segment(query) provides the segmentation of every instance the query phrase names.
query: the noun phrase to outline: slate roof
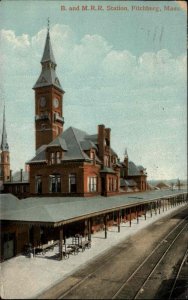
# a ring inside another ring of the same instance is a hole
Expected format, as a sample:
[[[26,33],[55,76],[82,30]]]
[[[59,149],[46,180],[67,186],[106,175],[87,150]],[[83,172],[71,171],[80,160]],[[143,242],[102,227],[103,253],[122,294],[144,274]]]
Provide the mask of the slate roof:
[[[38,149],[36,156],[31,159],[31,160],[27,162],[28,164],[31,163],[42,163],[46,162],[46,154],[45,152],[47,145],[42,145],[44,146],[39,148],[41,149]]]
[[[156,191],[152,191],[139,193],[132,193],[128,195],[119,195],[111,197],[104,197],[100,196],[94,197],[33,197],[19,200],[14,196],[10,194],[0,194],[0,220],[7,220],[23,222],[30,222],[37,223],[35,222],[52,223],[56,225],[61,222],[70,222],[82,217],[84,218],[88,215],[94,215],[122,207],[129,207],[139,203],[149,202],[164,197],[168,197],[187,192],[187,190],[178,191],[178,190],[171,191],[167,190],[160,190]]]
[[[126,187],[124,186],[129,187],[136,187],[137,185],[137,183],[132,179],[125,179],[121,178],[120,181],[120,186],[122,187]]]
[[[90,157],[84,152],[84,150],[88,150],[92,148],[98,149],[97,148],[93,141],[89,139],[89,135],[85,132],[78,129],[76,128],[70,127],[66,130],[55,139],[49,144],[42,148],[41,147],[41,151],[27,163],[46,162],[46,158],[45,151],[47,147],[60,146],[64,152],[63,158],[62,161],[78,160],[82,160],[91,161]],[[100,162],[99,158],[96,155],[96,161]]]
[[[128,166],[128,175],[131,176],[136,176],[140,175],[140,171],[139,170],[134,163],[135,162],[129,161]]]
[[[115,156],[118,156],[116,152],[111,148],[111,154]]]
[[[99,172],[102,173],[109,173],[114,174],[115,172],[112,168],[106,167],[105,167]]]
[[[60,146],[62,150],[66,151],[68,150],[66,142],[64,138],[61,137],[63,136],[59,136],[52,141],[52,142],[47,145],[47,149],[49,147],[56,147]]]
[[[128,175],[131,176],[139,176],[143,174],[142,171],[145,170],[142,166],[136,166],[134,162],[130,161],[129,160],[128,169]]]
[[[47,33],[45,45],[43,55],[41,61],[41,63],[47,62],[48,61],[53,62],[56,66],[56,63],[52,48],[50,39],[50,35],[49,30]]]
[[[98,150],[97,146],[90,140],[83,140],[85,141],[81,141],[81,146],[83,150],[90,150],[92,148]]]

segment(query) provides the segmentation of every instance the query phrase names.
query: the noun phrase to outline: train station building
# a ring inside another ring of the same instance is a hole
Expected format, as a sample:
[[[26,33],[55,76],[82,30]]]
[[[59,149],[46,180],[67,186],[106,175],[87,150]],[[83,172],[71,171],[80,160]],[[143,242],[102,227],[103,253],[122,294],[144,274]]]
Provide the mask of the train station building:
[[[149,210],[151,214],[162,209],[166,209],[170,206],[187,201],[187,194],[182,191],[147,191],[147,176],[146,169],[142,166],[137,166],[129,159],[127,150],[124,155],[124,159],[122,163],[111,145],[111,129],[102,124],[97,125],[95,133],[91,134],[73,127],[64,130],[63,100],[64,92],[56,73],[56,63],[53,53],[48,29],[43,55],[41,61],[41,72],[33,88],[35,93],[35,131],[36,155],[27,162],[27,171],[20,170],[20,174],[12,175],[10,168],[10,155],[6,130],[5,109],[4,114],[0,159],[0,176],[2,193],[0,197],[1,213],[1,261],[7,259],[24,252],[25,246],[30,244],[33,250],[52,241],[59,241],[59,259],[63,259],[63,246],[66,237],[78,235],[85,237],[90,243],[91,234],[99,230],[104,230],[105,238],[107,238],[107,228],[116,223],[119,231],[121,222],[130,222],[135,217],[139,222],[139,216],[145,214]]]

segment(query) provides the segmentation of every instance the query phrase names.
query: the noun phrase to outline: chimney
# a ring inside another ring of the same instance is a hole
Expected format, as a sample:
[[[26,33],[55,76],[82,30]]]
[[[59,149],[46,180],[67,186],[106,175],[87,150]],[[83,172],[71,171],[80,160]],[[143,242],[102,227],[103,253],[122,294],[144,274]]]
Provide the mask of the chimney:
[[[20,180],[22,183],[23,179],[23,169],[20,169]]]
[[[105,136],[108,142],[109,147],[110,145],[110,140],[111,132],[111,128],[106,128],[105,131]]]
[[[102,125],[98,125],[98,142],[99,154],[98,154],[101,161],[104,162],[104,158],[105,144],[105,127],[102,123]]]

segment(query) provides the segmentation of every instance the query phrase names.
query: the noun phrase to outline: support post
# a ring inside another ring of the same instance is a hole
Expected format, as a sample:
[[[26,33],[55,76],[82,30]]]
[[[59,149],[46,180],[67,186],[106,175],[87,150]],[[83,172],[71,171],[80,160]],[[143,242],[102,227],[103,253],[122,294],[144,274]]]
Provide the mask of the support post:
[[[121,216],[120,211],[118,211],[118,232],[120,232],[120,218]]]
[[[158,201],[159,215],[160,213],[161,200]]]
[[[163,213],[164,211],[164,203],[165,199],[162,200],[163,206]]]
[[[62,260],[63,258],[63,248],[62,250],[63,246],[63,225],[60,229],[59,236],[59,259]]]
[[[105,236],[105,240],[107,237],[107,216],[105,214],[104,219],[104,224]]]
[[[129,222],[131,228],[131,208],[129,208]]]
[[[152,218],[152,201],[150,204],[150,215]]]
[[[136,209],[137,223],[138,225],[139,221],[139,212],[138,207],[137,205]]]
[[[146,221],[146,215],[147,211],[146,204],[144,204],[144,215]]]
[[[91,220],[89,217],[88,222],[88,240],[91,241]]]
[[[155,200],[155,215],[157,215],[157,202]]]

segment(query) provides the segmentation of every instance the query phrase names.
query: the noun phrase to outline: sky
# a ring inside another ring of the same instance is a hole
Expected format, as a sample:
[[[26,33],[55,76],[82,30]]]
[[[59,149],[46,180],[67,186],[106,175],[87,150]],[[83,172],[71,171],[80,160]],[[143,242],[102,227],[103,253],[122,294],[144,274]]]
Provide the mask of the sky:
[[[50,33],[53,50],[57,65],[56,71],[62,86],[65,91],[63,111],[65,121],[64,130],[71,126],[78,128],[92,134],[97,133],[98,123],[111,128],[111,145],[122,161],[126,147],[130,159],[138,165],[142,165],[147,169],[148,179],[187,179],[187,79],[186,32],[187,20],[185,3],[181,1],[54,1],[11,1],[5,0],[0,2],[0,135],[2,131],[3,107],[5,102],[6,110],[6,127],[10,152],[11,168],[14,172],[24,167],[25,162],[31,159],[35,154],[34,93],[32,89],[40,74],[41,68],[40,61],[42,57],[47,30],[47,18],[50,18]],[[81,11],[86,4],[90,10],[91,5],[102,5],[103,10],[93,10]],[[63,5],[66,10],[60,10]]]

